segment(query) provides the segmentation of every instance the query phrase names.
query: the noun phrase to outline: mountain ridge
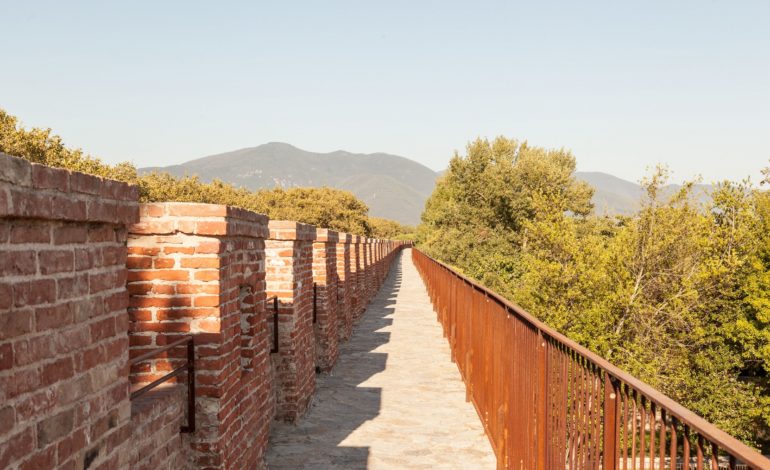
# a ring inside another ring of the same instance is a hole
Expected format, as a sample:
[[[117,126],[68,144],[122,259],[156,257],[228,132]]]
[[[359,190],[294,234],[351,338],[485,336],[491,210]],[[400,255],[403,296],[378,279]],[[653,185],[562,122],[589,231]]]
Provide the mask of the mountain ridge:
[[[387,218],[409,225],[418,225],[425,202],[432,192],[436,181],[446,170],[436,171],[408,158],[383,152],[364,154],[338,150],[324,153],[307,151],[283,142],[270,142],[254,147],[248,147],[198,158],[177,165],[141,168],[139,172],[166,171],[176,176],[197,175],[204,181],[217,179],[252,190],[309,186],[326,186],[350,191],[369,205],[371,216]],[[631,215],[639,209],[644,192],[639,184],[600,171],[580,171],[575,173],[576,178],[592,185],[596,189],[593,200],[597,215]],[[696,198],[702,201],[708,199],[709,185],[696,185]],[[664,194],[672,194],[682,186],[668,184],[664,189]]]

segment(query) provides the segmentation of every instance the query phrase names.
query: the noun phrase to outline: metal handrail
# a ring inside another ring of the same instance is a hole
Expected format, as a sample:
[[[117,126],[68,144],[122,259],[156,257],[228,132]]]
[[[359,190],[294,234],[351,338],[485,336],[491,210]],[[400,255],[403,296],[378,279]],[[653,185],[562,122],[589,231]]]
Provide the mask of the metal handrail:
[[[277,294],[271,299],[273,302],[274,315],[273,318],[273,346],[270,352],[275,353],[279,352],[279,316],[279,302]]]
[[[180,427],[180,432],[185,433],[190,433],[195,432],[195,378],[194,355],[194,336],[188,336],[172,342],[164,346],[140,355],[128,361],[130,367],[153,358],[162,353],[182,345],[186,344],[187,350],[186,363],[161,377],[130,393],[130,400],[135,399],[163,383],[186,372],[187,376],[188,400],[188,425]]]
[[[313,283],[313,324],[317,323],[317,283]]]
[[[544,413],[538,420],[537,426],[546,426],[551,411],[546,410],[546,398],[554,378],[563,382],[576,379],[572,376],[556,377],[561,371],[549,368],[549,357],[565,357],[592,373],[603,382],[596,390],[590,385],[597,403],[601,401],[601,424],[601,442],[595,443],[596,450],[601,449],[604,469],[616,468],[621,458],[620,427],[619,417],[622,411],[627,416],[630,402],[635,408],[639,402],[652,415],[646,416],[643,411],[640,416],[653,422],[653,430],[661,416],[660,425],[670,429],[669,442],[673,455],[677,452],[677,435],[681,438],[683,453],[689,454],[690,441],[682,436],[693,434],[698,438],[696,451],[699,457],[699,464],[703,463],[703,440],[708,441],[712,448],[706,446],[711,457],[712,465],[716,464],[719,449],[728,454],[731,465],[739,460],[744,464],[756,469],[770,469],[770,460],[662,393],[541,322],[519,306],[456,271],[449,266],[428,256],[414,248],[413,255],[421,275],[426,282],[434,305],[440,302],[442,321],[446,329],[450,329],[450,342],[454,355],[458,310],[456,305],[471,306],[472,300],[458,298],[459,294],[454,289],[448,295],[452,299],[438,298],[436,274],[428,271],[431,263],[458,282],[466,285],[485,299],[493,302],[534,331],[542,344],[541,352],[533,354],[533,358],[542,369],[535,393],[538,397],[538,413]],[[547,450],[546,436],[550,437],[549,429],[540,429],[538,440],[538,457],[542,457]],[[494,446],[499,446],[500,436],[490,436]],[[664,457],[663,446],[660,446],[660,458]],[[666,430],[660,429],[665,443]],[[628,444],[628,436],[624,434],[624,445]],[[646,444],[641,437],[642,448]],[[633,420],[637,416],[634,408]],[[471,395],[477,390],[469,390]],[[463,367],[458,360],[461,372]]]

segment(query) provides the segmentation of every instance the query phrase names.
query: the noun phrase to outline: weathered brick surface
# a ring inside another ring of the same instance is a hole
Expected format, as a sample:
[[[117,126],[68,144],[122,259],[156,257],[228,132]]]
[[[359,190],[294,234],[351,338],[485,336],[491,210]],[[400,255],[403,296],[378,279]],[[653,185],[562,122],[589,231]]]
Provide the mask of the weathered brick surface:
[[[351,311],[353,325],[363,310],[363,299],[361,298],[363,274],[362,257],[362,253],[360,241],[363,237],[353,234],[351,237],[349,250],[350,252],[349,264],[350,270],[349,289],[351,300]]]
[[[125,289],[126,225],[137,220],[137,188],[118,182],[30,163],[0,153],[0,468],[118,468],[127,466],[130,429],[129,383],[126,366],[128,345],[126,317],[127,294]]]
[[[265,309],[265,239],[268,235],[266,216],[225,206],[180,203],[142,204],[140,222],[130,228],[128,247],[128,276],[131,354],[135,356],[186,335],[194,335],[196,359],[196,432],[190,437],[193,463],[200,468],[252,468],[261,462],[266,448],[268,428],[273,411],[269,359],[267,320]],[[140,364],[132,370],[132,382],[148,382],[183,364],[184,350],[180,348],[152,361]]]
[[[114,181],[34,164],[0,154],[0,468],[248,468],[262,467],[271,420],[298,420],[309,405],[315,385],[315,366],[327,371],[334,365],[340,340],[349,337],[353,324],[379,286],[399,244],[366,239],[293,222],[269,221],[262,215],[221,205],[174,203],[137,205],[137,188]],[[129,368],[127,360],[187,335],[194,336],[196,377],[195,412],[197,426],[195,434],[179,434],[179,428],[187,419],[187,388],[175,383],[130,402],[129,390],[162,376],[185,362],[185,348],[177,348]],[[265,304],[272,295],[280,299],[277,354],[271,354],[273,309]],[[313,282],[317,284],[317,323],[313,323]]]
[[[191,468],[192,464],[189,459],[189,435],[180,433],[180,427],[185,424],[186,393],[183,387],[176,385],[162,385],[131,401],[131,420],[132,438],[130,452],[130,469],[135,470],[173,470]]]
[[[338,240],[336,253],[337,261],[336,265],[338,286],[337,293],[337,310],[338,336],[339,340],[343,341],[348,339],[352,332],[352,304],[353,300],[352,295],[352,290],[355,284],[351,282],[350,260],[351,252],[350,245],[351,235],[346,233],[340,232],[338,235]]]
[[[275,394],[276,406],[276,418],[293,422],[303,415],[309,404],[315,385],[315,353],[312,312],[313,280],[312,276],[313,244],[316,235],[315,226],[287,221],[269,221],[270,236],[266,243],[266,281],[267,298],[277,296],[279,300],[278,352],[271,356],[276,380]],[[273,334],[272,320],[269,334]]]
[[[316,365],[322,371],[327,372],[331,370],[338,356],[338,351],[340,311],[338,300],[337,248],[339,235],[336,231],[325,229],[317,229],[315,242],[313,244],[313,276],[315,300],[314,304],[315,314],[314,326],[316,349]]]

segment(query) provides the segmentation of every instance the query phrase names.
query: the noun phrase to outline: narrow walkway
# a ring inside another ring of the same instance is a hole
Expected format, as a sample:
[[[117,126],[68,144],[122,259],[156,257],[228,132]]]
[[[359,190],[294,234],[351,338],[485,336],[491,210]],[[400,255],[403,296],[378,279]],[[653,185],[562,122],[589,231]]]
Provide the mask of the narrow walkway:
[[[495,458],[473,406],[465,401],[465,389],[456,366],[451,361],[448,343],[443,337],[423,283],[412,262],[410,250],[404,250],[400,258],[395,261],[389,277],[355,328],[352,338],[342,346],[339,360],[331,374],[318,376],[317,391],[310,409],[298,425],[276,423],[271,435],[267,459],[270,469],[495,469]]]

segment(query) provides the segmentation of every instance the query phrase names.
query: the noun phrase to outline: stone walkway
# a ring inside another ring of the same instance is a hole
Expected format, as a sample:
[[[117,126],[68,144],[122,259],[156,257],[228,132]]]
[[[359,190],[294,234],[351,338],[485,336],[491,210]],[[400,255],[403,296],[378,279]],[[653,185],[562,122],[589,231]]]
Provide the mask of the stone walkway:
[[[443,337],[424,286],[411,260],[411,250],[404,250],[401,258],[395,261],[389,277],[354,330],[352,338],[342,346],[339,361],[330,375],[319,375],[316,394],[308,414],[296,425],[276,422],[271,435],[267,459],[270,469],[495,469],[495,457],[473,406],[465,401],[465,389],[456,366],[451,361],[448,343]]]

